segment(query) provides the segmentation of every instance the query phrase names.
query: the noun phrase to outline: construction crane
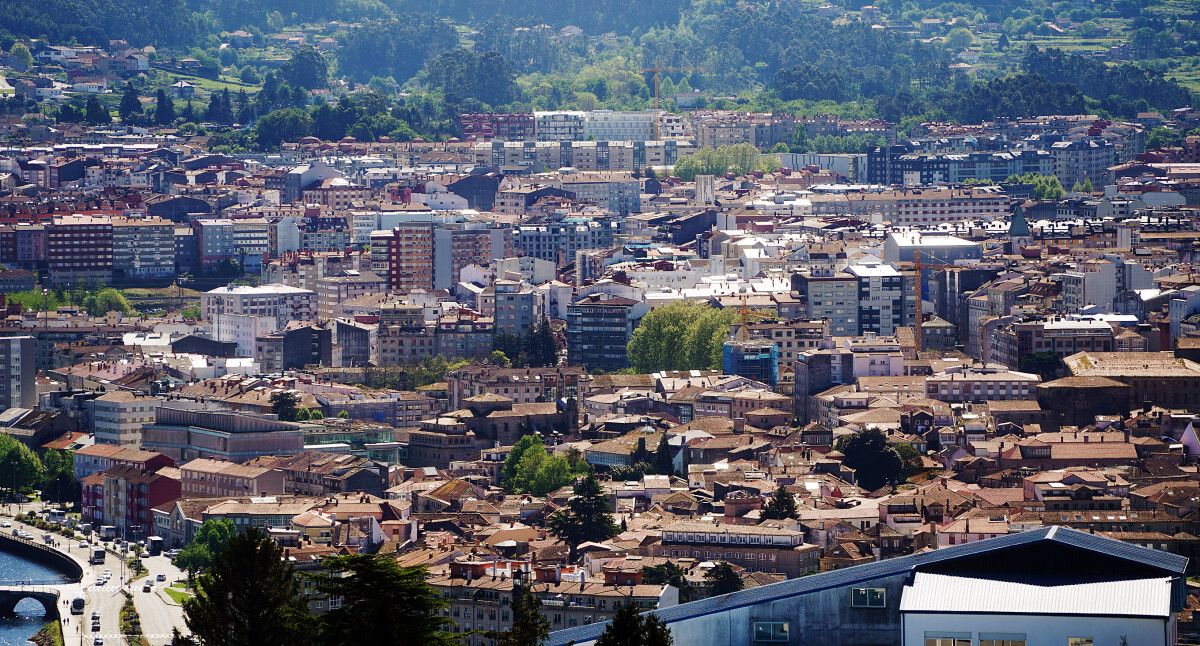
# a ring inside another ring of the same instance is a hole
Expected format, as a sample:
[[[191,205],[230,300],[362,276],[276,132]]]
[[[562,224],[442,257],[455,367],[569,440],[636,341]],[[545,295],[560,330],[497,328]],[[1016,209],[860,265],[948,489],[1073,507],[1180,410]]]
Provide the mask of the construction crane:
[[[662,72],[692,72],[697,68],[689,67],[678,67],[666,66],[656,63],[654,67],[642,68],[642,73],[647,74],[653,74],[654,80],[654,109],[656,113],[654,124],[655,140],[661,140],[660,129],[660,115],[658,114],[660,110],[660,76]]]

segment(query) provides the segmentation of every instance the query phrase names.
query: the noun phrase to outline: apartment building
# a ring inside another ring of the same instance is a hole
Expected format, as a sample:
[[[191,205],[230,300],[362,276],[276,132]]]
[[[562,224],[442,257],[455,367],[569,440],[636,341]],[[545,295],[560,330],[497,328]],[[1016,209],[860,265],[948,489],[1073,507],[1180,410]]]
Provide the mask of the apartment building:
[[[178,499],[181,493],[180,481],[165,474],[141,469],[133,465],[113,466],[102,473],[103,481],[103,523],[115,526],[119,537],[130,541],[143,540],[150,534],[154,525],[153,508]]]
[[[1112,181],[1112,174],[1108,169],[1116,163],[1116,148],[1112,143],[1103,139],[1088,138],[1074,141],[1061,141],[1051,144],[1050,151],[1054,159],[1054,173],[1063,185],[1069,189],[1077,182],[1082,183],[1089,181],[1095,186],[1102,186]]]
[[[663,527],[661,542],[650,546],[651,555],[672,558],[694,558],[700,560],[723,560],[754,572],[782,573],[790,579],[819,571],[820,546],[805,543],[803,532],[769,525],[745,525],[688,520],[671,522]]]
[[[139,449],[135,447],[110,444],[95,444],[78,449],[74,454],[74,473],[77,479],[81,480],[117,466],[132,466],[141,471],[156,471],[160,468],[174,466],[176,461],[161,453]]]
[[[179,466],[182,497],[216,497],[261,496],[285,493],[285,474],[279,470],[259,466],[243,465],[230,462],[201,458],[197,458]]]
[[[621,172],[596,172],[571,173],[557,177],[553,182],[557,187],[572,194],[578,200],[592,203],[604,210],[620,214],[637,213],[641,212],[641,182],[629,173]]]
[[[392,236],[388,242],[390,288],[394,291],[407,292],[417,289],[430,290],[434,288],[434,235],[435,225],[431,222],[403,222],[392,228]]]
[[[347,300],[370,294],[386,293],[388,286],[385,280],[372,272],[347,269],[337,274],[321,278],[316,281],[317,305],[317,315],[320,321],[327,321],[344,316],[339,305]]]
[[[436,339],[431,327],[427,325],[424,316],[424,309],[420,306],[396,302],[386,303],[381,307],[378,330],[378,360],[381,366],[409,365],[436,353]]]
[[[31,336],[0,337],[0,411],[12,408],[21,408],[32,409],[37,407],[36,371],[37,361],[37,340]]]
[[[535,132],[535,122],[534,115],[529,113],[467,113],[458,115],[458,122],[464,139],[487,140],[523,141],[533,139]]]
[[[576,251],[587,249],[606,249],[611,247],[619,228],[619,222],[611,219],[567,217],[557,221],[534,225],[520,225],[514,228],[513,247],[525,255],[544,260],[563,264],[574,259]]]
[[[106,284],[111,282],[113,274],[113,224],[111,218],[99,216],[75,215],[54,216],[45,227],[46,235],[46,259],[49,272],[47,277],[51,285],[66,286],[90,284]]]
[[[108,444],[137,447],[141,444],[143,426],[155,422],[157,408],[162,401],[153,397],[140,396],[130,391],[114,390],[92,400],[95,441],[100,444]]]
[[[660,111],[648,110],[634,111],[592,110],[584,114],[584,138],[599,141],[650,141],[658,139],[655,126]]]
[[[810,271],[797,273],[793,277],[793,283],[800,298],[803,318],[814,320],[827,320],[829,325],[829,333],[834,336],[852,336],[858,334],[859,326],[859,280],[857,276],[844,271],[833,272],[826,269],[815,269]]]
[[[518,336],[530,333],[534,326],[540,322],[544,316],[542,295],[528,285],[521,282],[501,279],[494,282],[494,326],[496,332]]]
[[[581,111],[535,111],[533,115],[536,141],[547,142],[576,141],[586,139],[586,114]]]
[[[601,370],[613,372],[630,366],[626,347],[638,322],[648,309],[645,302],[601,293],[595,293],[584,297],[568,306],[568,364],[581,365],[591,370]]]
[[[215,289],[201,295],[201,312],[204,319],[210,322],[214,339],[218,341],[237,342],[239,356],[252,356],[256,338],[284,327],[291,321],[311,321],[317,316],[317,294],[310,290],[274,284],[255,287],[232,285]]]
[[[158,280],[170,278],[175,275],[175,226],[173,222],[160,218],[147,217],[143,218],[113,218],[113,279],[119,281]]]
[[[901,273],[890,265],[883,264],[875,265],[854,265],[847,268],[846,272],[858,280],[858,329],[856,334],[874,333],[884,335],[894,334],[895,330],[903,325],[905,318],[905,304],[903,278]]]

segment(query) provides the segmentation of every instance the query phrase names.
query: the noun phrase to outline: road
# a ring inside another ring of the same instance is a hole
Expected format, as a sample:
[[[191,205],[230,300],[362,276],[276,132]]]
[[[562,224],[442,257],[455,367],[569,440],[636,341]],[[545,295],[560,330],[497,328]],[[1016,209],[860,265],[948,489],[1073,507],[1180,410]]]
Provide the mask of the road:
[[[122,557],[111,548],[107,551],[105,564],[89,564],[90,546],[81,548],[78,541],[72,541],[54,534],[57,549],[73,558],[84,569],[80,585],[70,584],[59,586],[62,601],[69,605],[71,599],[82,594],[85,599],[84,615],[70,615],[68,605],[60,605],[65,645],[71,646],[75,644],[91,646],[99,636],[107,646],[124,644],[120,629],[119,614],[125,600],[122,589],[128,575]],[[178,627],[182,633],[187,634],[181,608],[171,603],[161,588],[183,577],[164,555],[142,559],[152,582],[160,572],[168,578],[166,583],[155,583],[153,592],[142,593],[143,579],[126,588],[130,591],[142,622],[142,632],[152,646],[170,645],[173,628]],[[38,540],[45,531],[14,520],[13,525],[30,532]],[[90,617],[93,612],[99,612],[101,631],[92,633]],[[111,571],[111,577],[105,586],[96,586],[98,580],[105,570]]]
[[[186,575],[173,565],[166,556],[143,557],[143,564],[149,571],[147,577],[135,582],[134,602],[142,622],[142,629],[152,646],[169,645],[173,629],[178,627],[181,633],[187,634],[182,608],[174,603],[162,589],[177,581],[186,580]],[[152,584],[152,592],[143,592],[143,584],[148,581]],[[161,573],[166,580],[160,583],[156,580]]]

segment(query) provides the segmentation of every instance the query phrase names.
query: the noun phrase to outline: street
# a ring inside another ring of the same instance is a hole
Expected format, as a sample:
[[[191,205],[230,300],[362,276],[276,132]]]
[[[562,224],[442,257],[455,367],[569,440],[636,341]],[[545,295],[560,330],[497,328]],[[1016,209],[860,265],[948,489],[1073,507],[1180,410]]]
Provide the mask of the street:
[[[84,569],[80,583],[57,586],[62,592],[59,609],[62,620],[64,644],[93,645],[95,637],[102,637],[106,646],[123,644],[119,620],[120,610],[125,600],[121,590],[129,574],[120,556],[111,549],[106,550],[106,563],[93,565],[88,562],[90,547],[80,548],[78,540],[71,540],[55,534],[56,548],[74,559]],[[150,593],[142,592],[143,578],[128,586],[142,622],[142,632],[152,646],[170,645],[173,628],[178,627],[182,633],[187,634],[181,607],[173,604],[161,589],[184,576],[165,556],[143,557],[143,564],[149,571],[148,577],[154,588]],[[70,600],[82,593],[85,599],[85,609],[83,615],[71,615],[69,609]],[[24,529],[39,539],[46,531],[14,520],[13,527]],[[91,616],[93,612],[99,612],[101,628],[99,632],[91,632]],[[97,581],[106,570],[111,571],[111,577],[105,586],[96,586]],[[155,577],[160,573],[166,576],[166,582],[155,582]]]

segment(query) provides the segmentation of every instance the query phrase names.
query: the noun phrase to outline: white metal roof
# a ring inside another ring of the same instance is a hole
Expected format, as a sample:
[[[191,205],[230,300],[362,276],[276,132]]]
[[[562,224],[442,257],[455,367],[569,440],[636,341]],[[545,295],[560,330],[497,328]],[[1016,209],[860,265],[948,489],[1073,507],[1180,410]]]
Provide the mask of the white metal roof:
[[[990,614],[1052,614],[1114,616],[1165,617],[1170,616],[1172,585],[1169,577],[1061,585],[1042,585],[918,572],[912,585],[904,587],[900,605],[901,612],[928,612]]]

